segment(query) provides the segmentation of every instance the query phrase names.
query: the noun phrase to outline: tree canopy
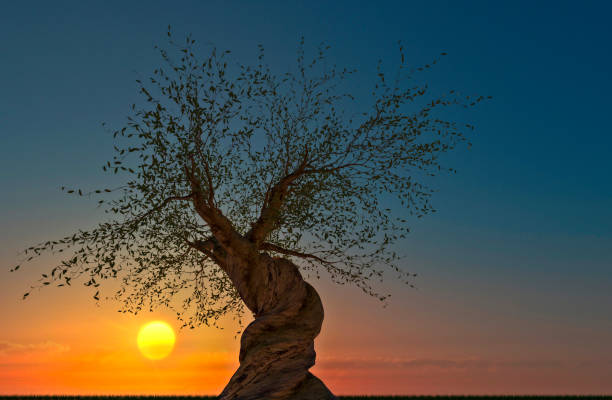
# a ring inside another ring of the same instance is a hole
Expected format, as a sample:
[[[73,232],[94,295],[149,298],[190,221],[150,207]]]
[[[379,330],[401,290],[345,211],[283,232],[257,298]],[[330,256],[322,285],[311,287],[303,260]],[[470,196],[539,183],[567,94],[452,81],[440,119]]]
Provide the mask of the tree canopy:
[[[77,195],[100,194],[99,203],[111,217],[94,228],[26,249],[27,261],[46,252],[63,252],[70,255],[42,276],[40,285],[69,285],[80,277],[87,286],[97,287],[106,279],[120,279],[121,286],[114,296],[122,302],[122,311],[135,312],[160,304],[173,308],[187,326],[216,324],[220,316],[232,312],[242,316],[242,302],[230,280],[202,243],[212,236],[210,224],[194,207],[194,202],[201,202],[225,217],[237,233],[249,239],[260,251],[291,259],[306,272],[317,277],[325,270],[336,284],[351,283],[383,301],[387,298],[373,289],[372,282],[383,277],[384,268],[389,268],[410,286],[412,274],[403,270],[399,256],[389,247],[408,232],[409,216],[419,217],[432,212],[427,176],[452,169],[440,167],[439,156],[466,141],[465,133],[474,127],[450,121],[437,112],[448,106],[471,107],[485,98],[462,95],[452,90],[438,95],[431,94],[427,85],[415,82],[414,76],[438,63],[438,58],[419,68],[409,68],[403,46],[399,43],[395,74],[388,75],[380,61],[369,98],[353,94],[355,70],[326,66],[326,46],[320,45],[314,57],[306,59],[304,41],[299,44],[296,69],[279,75],[266,64],[262,46],[256,63],[244,66],[233,59],[229,51],[211,50],[206,58],[197,57],[195,41],[189,36],[178,44],[169,33],[169,50],[159,48],[163,63],[146,82],[137,81],[145,101],[133,105],[125,126],[113,132],[116,154],[102,168],[109,173],[126,173],[126,184],[116,189],[101,189],[88,193],[78,189],[61,188]],[[398,198],[401,208],[388,205],[388,195]]]

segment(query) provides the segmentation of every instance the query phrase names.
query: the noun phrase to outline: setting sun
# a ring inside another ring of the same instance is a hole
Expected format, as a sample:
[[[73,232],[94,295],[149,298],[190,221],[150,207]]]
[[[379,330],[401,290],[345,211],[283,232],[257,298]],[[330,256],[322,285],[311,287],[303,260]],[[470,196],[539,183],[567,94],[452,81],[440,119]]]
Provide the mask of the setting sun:
[[[166,323],[162,321],[153,321],[143,326],[138,333],[137,341],[138,347],[144,356],[152,360],[158,360],[167,357],[171,352],[175,343],[175,335],[171,327]]]

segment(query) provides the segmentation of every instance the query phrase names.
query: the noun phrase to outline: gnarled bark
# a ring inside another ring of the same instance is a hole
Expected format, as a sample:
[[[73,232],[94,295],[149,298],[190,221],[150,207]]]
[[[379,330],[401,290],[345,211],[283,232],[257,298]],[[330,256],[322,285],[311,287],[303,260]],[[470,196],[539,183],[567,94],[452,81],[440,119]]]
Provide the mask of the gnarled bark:
[[[308,371],[315,362],[314,338],[319,334],[324,315],[321,301],[315,289],[303,279],[297,267],[287,259],[273,258],[265,254],[260,254],[247,263],[230,255],[226,259],[226,269],[246,305],[255,315],[255,319],[245,330],[241,338],[240,366],[220,395],[220,400],[283,399],[308,400],[326,400],[335,398],[323,382]]]

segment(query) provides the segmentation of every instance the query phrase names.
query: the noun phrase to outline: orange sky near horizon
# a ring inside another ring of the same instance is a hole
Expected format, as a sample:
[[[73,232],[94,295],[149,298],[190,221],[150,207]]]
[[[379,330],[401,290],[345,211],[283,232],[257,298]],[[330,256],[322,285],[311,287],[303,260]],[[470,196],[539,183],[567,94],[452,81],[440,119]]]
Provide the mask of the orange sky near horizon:
[[[338,395],[361,394],[505,394],[518,392],[536,394],[557,394],[604,393],[610,390],[612,363],[595,357],[597,348],[606,340],[605,336],[590,333],[592,342],[582,348],[567,349],[563,344],[566,339],[550,337],[543,343],[533,343],[528,350],[524,343],[530,339],[506,325],[505,331],[487,330],[485,320],[480,328],[458,325],[456,331],[445,329],[443,319],[436,319],[436,304],[423,305],[426,309],[418,313],[396,301],[384,309],[355,288],[335,287],[323,281],[314,281],[327,309],[322,334],[316,339],[317,363],[312,370]],[[77,395],[149,394],[154,395],[216,395],[221,391],[238,365],[239,339],[233,336],[238,324],[227,319],[224,330],[203,327],[192,330],[177,330],[178,323],[172,314],[160,310],[135,316],[116,312],[117,304],[102,302],[98,305],[92,300],[90,291],[78,286],[66,289],[50,288],[33,293],[26,301],[18,301],[23,288],[13,284],[1,294],[3,329],[0,338],[0,395],[54,394]],[[175,349],[167,359],[152,361],[141,355],[136,344],[137,331],[144,323],[159,319],[166,321],[178,332]],[[28,271],[21,276],[1,271],[2,280],[12,279],[27,285]],[[590,346],[593,357],[584,359],[585,350]],[[470,317],[464,313],[460,318],[469,322]],[[409,293],[417,299],[420,294],[414,291]]]

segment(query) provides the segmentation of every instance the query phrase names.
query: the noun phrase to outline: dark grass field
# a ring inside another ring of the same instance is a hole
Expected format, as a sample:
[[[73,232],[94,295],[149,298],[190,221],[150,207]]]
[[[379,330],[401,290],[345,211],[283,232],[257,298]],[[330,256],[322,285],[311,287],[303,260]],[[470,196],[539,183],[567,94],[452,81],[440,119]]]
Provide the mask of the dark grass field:
[[[338,398],[342,400],[445,400],[536,400],[540,399],[547,400],[559,399],[566,400],[595,400],[612,399],[612,395],[554,395],[550,396],[526,395],[505,395],[501,396],[485,395],[476,396],[468,395],[441,395],[439,396],[339,396]],[[1,400],[24,400],[28,399],[47,400],[59,399],[60,400],[155,400],[195,400],[216,399],[216,396],[52,396],[0,396]]]

